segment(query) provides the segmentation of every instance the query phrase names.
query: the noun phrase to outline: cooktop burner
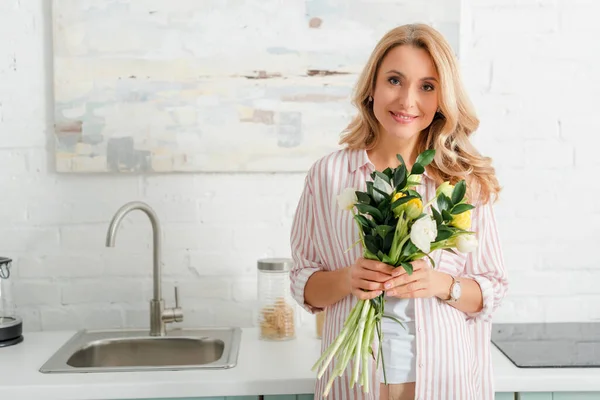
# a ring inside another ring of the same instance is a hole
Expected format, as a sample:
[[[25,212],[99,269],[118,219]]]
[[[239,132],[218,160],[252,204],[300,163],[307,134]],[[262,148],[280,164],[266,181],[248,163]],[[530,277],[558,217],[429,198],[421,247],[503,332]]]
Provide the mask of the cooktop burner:
[[[492,325],[492,343],[519,368],[563,368],[600,367],[600,323],[590,322],[579,323],[575,322],[567,323],[500,323]]]

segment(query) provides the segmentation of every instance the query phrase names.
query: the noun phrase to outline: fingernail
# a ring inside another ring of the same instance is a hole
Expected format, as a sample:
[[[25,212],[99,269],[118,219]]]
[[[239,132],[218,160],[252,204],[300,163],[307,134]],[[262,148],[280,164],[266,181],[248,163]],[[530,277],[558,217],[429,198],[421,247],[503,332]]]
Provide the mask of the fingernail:
[[[379,291],[376,292],[378,297],[380,295],[384,292],[380,291]]]
[[[392,291],[388,291],[387,294],[389,296],[393,296],[395,293],[393,290]]]
[[[390,282],[388,282],[384,284],[384,288],[387,289],[391,288],[391,286],[392,286]]]

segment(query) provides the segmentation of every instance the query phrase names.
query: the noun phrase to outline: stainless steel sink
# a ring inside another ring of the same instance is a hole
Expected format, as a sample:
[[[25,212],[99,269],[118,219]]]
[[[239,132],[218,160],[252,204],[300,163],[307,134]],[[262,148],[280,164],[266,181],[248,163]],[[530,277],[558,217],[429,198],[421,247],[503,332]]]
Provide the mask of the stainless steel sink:
[[[161,370],[206,369],[220,369],[233,368],[237,363],[242,330],[238,328],[207,328],[205,329],[185,329],[168,331],[165,336],[149,336],[148,331],[134,330],[100,331],[80,331],[59,349],[39,370],[43,373],[70,373]]]

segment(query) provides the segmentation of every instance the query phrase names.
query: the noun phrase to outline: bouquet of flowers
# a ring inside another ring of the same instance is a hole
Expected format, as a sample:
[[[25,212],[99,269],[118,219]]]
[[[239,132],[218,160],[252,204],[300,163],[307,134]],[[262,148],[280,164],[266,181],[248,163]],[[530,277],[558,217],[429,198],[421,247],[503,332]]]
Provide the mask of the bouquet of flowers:
[[[367,191],[362,192],[352,188],[345,189],[337,198],[339,207],[352,212],[359,229],[359,241],[363,246],[363,256],[368,259],[377,260],[392,266],[404,268],[408,274],[413,274],[410,262],[427,256],[435,269],[435,264],[429,253],[439,249],[454,252],[454,248],[464,253],[472,251],[478,246],[474,233],[470,231],[472,205],[465,202],[466,184],[464,179],[453,185],[446,181],[437,188],[435,196],[423,206],[423,200],[415,188],[419,185],[425,168],[434,158],[435,150],[427,150],[418,156],[410,171],[406,167],[403,158],[398,154],[400,165],[394,169],[388,168],[383,171],[374,171],[371,175],[372,181],[366,181]],[[369,356],[375,358],[372,346],[376,333],[379,341],[376,364],[382,363],[385,383],[385,365],[381,351],[382,336],[381,321],[384,316],[402,324],[396,317],[384,314],[384,294],[370,300],[359,300],[350,313],[339,335],[313,366],[314,371],[321,364],[317,377],[321,378],[334,357],[337,363],[322,396],[327,397],[335,378],[342,375],[351,359],[355,360],[350,387],[362,386],[364,394],[369,392]],[[432,214],[426,212],[429,206]]]

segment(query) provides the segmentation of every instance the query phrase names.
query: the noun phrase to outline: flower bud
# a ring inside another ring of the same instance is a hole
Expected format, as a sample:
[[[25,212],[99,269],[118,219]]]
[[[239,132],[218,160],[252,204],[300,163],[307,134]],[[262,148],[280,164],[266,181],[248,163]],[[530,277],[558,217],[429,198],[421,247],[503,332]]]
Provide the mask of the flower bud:
[[[463,230],[469,230],[471,226],[471,210],[469,210],[462,213],[455,215],[454,214],[452,220],[450,223],[450,225]]]
[[[458,250],[463,253],[469,253],[475,250],[478,246],[478,241],[475,235],[470,234],[468,235],[459,235],[456,241],[456,246]]]
[[[338,205],[340,209],[348,211],[352,210],[354,206],[358,201],[356,194],[356,188],[345,188],[337,197]]]
[[[447,197],[451,198],[454,187],[455,186],[451,185],[448,181],[444,181],[436,190],[436,196],[439,196],[441,192],[442,193],[446,195]]]
[[[405,210],[407,218],[411,220],[416,218],[420,216],[423,210],[423,205],[421,200],[417,198],[409,200],[406,204],[405,202]]]

